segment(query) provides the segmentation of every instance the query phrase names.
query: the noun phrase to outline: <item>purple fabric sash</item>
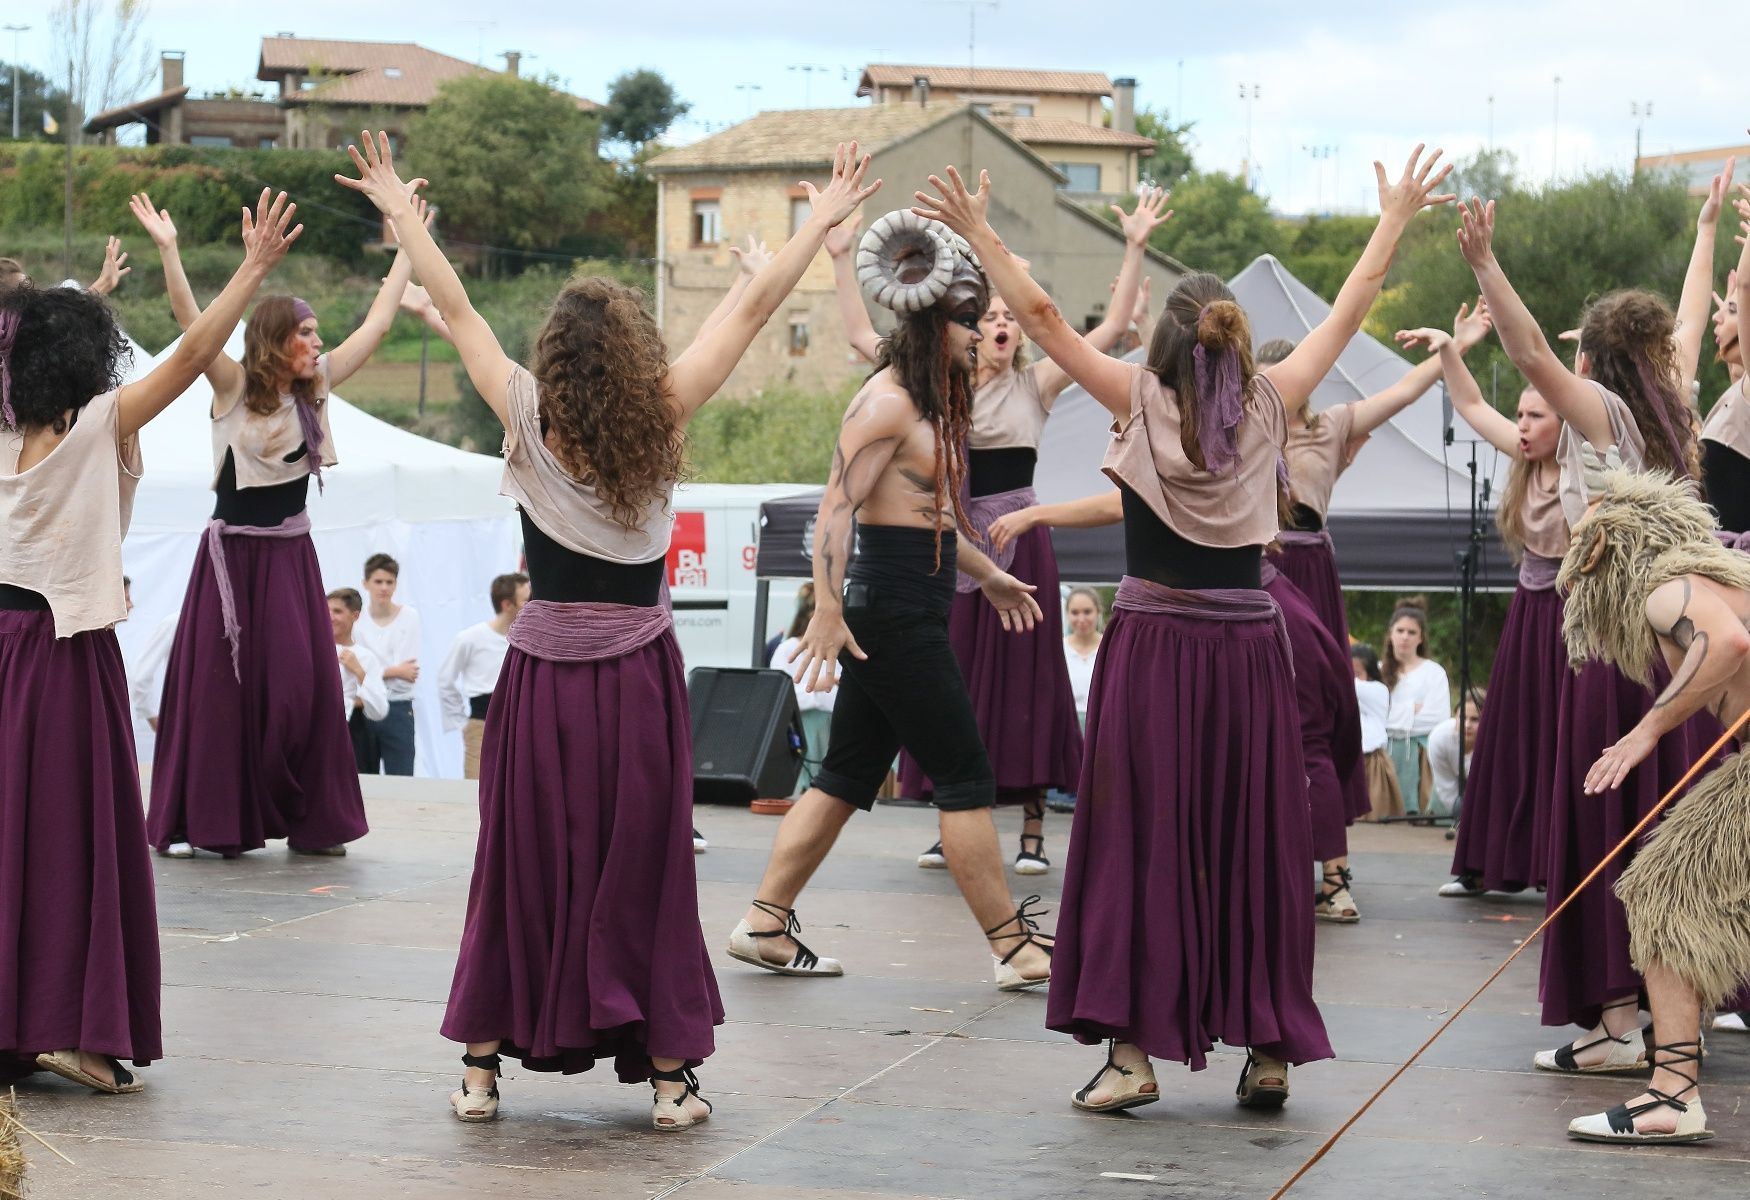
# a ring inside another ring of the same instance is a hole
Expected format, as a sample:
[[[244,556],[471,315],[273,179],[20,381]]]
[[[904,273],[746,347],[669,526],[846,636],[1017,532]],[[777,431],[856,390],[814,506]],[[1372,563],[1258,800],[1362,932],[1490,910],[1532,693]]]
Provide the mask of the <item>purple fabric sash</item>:
[[[1299,530],[1283,529],[1277,533],[1277,540],[1284,546],[1303,546],[1321,545],[1334,553],[1334,546],[1328,530],[1313,532]]]
[[[985,553],[1002,571],[1009,571],[1015,558],[1018,542],[1011,542],[1000,554],[991,547],[988,531],[990,526],[1001,517],[1039,503],[1035,489],[1029,486],[1009,491],[965,499],[962,506],[966,519],[966,532],[972,543]],[[956,592],[971,593],[979,590],[979,583],[963,572],[957,572]]]
[[[209,522],[205,535],[208,553],[219,592],[224,632],[230,646],[235,678],[241,683],[240,650],[240,623],[237,616],[234,592],[225,554],[223,538],[228,535],[289,539],[309,535],[311,523],[307,512],[300,512],[274,527],[238,526],[229,525],[215,518]]]
[[[645,607],[593,602],[566,603],[530,600],[513,623],[508,635],[509,644],[527,655],[547,661],[567,663],[595,662],[622,657],[646,646],[673,627],[672,613],[664,606]]]
[[[1113,602],[1114,608],[1147,615],[1160,615],[1232,623],[1271,621],[1286,662],[1292,667],[1293,657],[1284,614],[1272,595],[1262,590],[1246,589],[1176,589],[1126,574],[1122,579]]]
[[[1750,553],[1750,532],[1735,532],[1715,529],[1715,536],[1726,548],[1742,552]]]
[[[1519,586],[1529,591],[1548,591],[1554,589],[1561,564],[1561,560],[1524,552],[1519,569]]]

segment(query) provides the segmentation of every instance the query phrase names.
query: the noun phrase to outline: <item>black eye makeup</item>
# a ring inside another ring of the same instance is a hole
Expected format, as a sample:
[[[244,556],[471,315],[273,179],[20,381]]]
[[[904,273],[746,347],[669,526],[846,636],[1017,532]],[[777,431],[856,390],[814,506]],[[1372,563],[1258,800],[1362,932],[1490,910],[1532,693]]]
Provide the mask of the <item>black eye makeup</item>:
[[[970,312],[960,312],[950,316],[950,321],[972,331],[977,331],[980,324],[981,314]]]

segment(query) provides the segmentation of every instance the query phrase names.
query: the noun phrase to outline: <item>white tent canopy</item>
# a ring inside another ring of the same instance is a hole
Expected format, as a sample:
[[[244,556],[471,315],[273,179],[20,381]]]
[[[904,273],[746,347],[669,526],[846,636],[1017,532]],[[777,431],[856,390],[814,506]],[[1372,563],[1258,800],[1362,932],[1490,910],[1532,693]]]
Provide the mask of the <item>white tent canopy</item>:
[[[456,632],[491,616],[487,590],[492,576],[517,569],[520,538],[513,505],[498,495],[502,461],[453,448],[388,425],[333,394],[330,417],[339,463],[324,472],[324,490],[311,489],[310,506],[314,541],[326,586],[360,588],[364,559],[380,550],[398,559],[402,569],[397,601],[417,607],[422,618],[421,675],[414,691],[420,775],[460,776],[460,740],[442,733],[435,676]],[[160,621],[181,606],[198,541],[212,513],[211,389],[204,376],[142,432],[144,469],[123,554],[136,606],[132,619],[117,631],[130,662]],[[244,332],[239,326],[225,351],[240,360]],[[135,378],[154,363],[136,349]],[[150,733],[142,729],[141,757],[149,758]]]

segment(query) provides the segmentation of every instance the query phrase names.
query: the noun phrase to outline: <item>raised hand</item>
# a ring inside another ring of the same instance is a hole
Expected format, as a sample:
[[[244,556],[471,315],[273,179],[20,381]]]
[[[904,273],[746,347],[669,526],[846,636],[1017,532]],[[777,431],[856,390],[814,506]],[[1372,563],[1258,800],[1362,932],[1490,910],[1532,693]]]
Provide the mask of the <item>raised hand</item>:
[[[1495,222],[1495,200],[1485,203],[1474,197],[1468,206],[1460,204],[1461,226],[1456,235],[1462,255],[1473,268],[1487,267],[1494,259],[1492,244]]]
[[[1127,242],[1132,245],[1145,246],[1154,230],[1171,218],[1173,211],[1164,209],[1170,194],[1164,189],[1150,185],[1143,188],[1138,194],[1135,210],[1127,214],[1119,205],[1110,205],[1111,211],[1117,215]]]
[[[1704,229],[1711,228],[1718,220],[1726,198],[1733,188],[1733,178],[1735,167],[1735,156],[1728,156],[1721,174],[1713,177],[1708,193],[1697,219],[1697,227]]]
[[[264,273],[273,269],[285,256],[305,228],[301,223],[288,229],[297,208],[283,191],[274,196],[270,188],[263,187],[253,214],[247,207],[242,210],[242,238],[245,249],[245,266],[256,268]]]
[[[426,181],[418,179],[408,183],[397,176],[387,133],[379,132],[375,139],[367,131],[360,133],[364,148],[363,155],[355,144],[346,148],[360,174],[357,179],[337,173],[333,178],[343,186],[362,193],[384,214],[393,216]]]
[[[422,316],[433,308],[433,303],[426,289],[419,284],[408,282],[404,288],[403,293],[398,303],[401,310],[416,316]]]
[[[1454,319],[1453,338],[1462,353],[1479,344],[1486,338],[1492,326],[1492,318],[1482,297],[1478,296],[1474,310],[1467,304],[1462,303]]]
[[[919,216],[940,221],[962,237],[970,239],[973,233],[987,225],[990,194],[989,171],[981,170],[978,192],[972,193],[967,190],[957,168],[950,166],[946,168],[946,180],[933,174],[928,177],[929,184],[941,194],[939,198],[922,191],[913,193],[917,203],[911,210]]]
[[[868,198],[877,192],[883,183],[879,178],[866,188],[862,185],[872,157],[867,154],[858,157],[858,142],[838,143],[835,152],[832,179],[824,190],[816,189],[811,182],[801,181],[800,186],[805,190],[813,212],[824,216],[830,229],[846,219]]]
[[[1429,327],[1413,329],[1398,330],[1393,339],[1404,349],[1423,347],[1431,354],[1437,354],[1446,344],[1454,342],[1454,336],[1446,331]]]
[[[1131,316],[1131,323],[1140,330],[1147,326],[1151,313],[1151,277],[1144,274],[1139,283]]]
[[[136,219],[157,247],[161,250],[177,244],[177,231],[168,211],[155,209],[149,195],[143,192],[130,196],[129,207]]]
[[[763,240],[757,240],[749,233],[746,248],[733,246],[729,248],[730,254],[736,258],[741,274],[750,277],[757,275],[774,257]]]
[[[858,235],[862,221],[862,216],[859,212],[829,230],[825,238],[824,247],[831,258],[843,257],[853,252],[858,243]]]
[[[113,292],[124,276],[131,272],[132,268],[125,266],[128,255],[121,251],[121,243],[117,237],[109,236],[106,245],[105,261],[98,277],[91,286],[92,291],[102,295],[107,295]]]
[[[1449,203],[1457,199],[1454,193],[1435,193],[1435,189],[1443,182],[1453,169],[1452,162],[1436,168],[1444,151],[1437,149],[1424,162],[1420,161],[1426,145],[1419,142],[1407,161],[1403,173],[1395,183],[1389,183],[1382,162],[1374,162],[1379,191],[1381,219],[1394,218],[1406,224],[1423,208]]]

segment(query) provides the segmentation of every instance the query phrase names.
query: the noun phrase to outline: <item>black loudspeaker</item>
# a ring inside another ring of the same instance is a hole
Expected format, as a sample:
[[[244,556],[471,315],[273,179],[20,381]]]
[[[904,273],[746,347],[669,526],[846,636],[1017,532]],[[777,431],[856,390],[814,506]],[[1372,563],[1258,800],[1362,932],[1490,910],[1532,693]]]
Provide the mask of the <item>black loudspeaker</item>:
[[[691,717],[695,803],[747,804],[755,799],[787,797],[795,786],[801,767],[804,740],[791,676],[782,670],[700,667],[688,674],[688,694]]]

